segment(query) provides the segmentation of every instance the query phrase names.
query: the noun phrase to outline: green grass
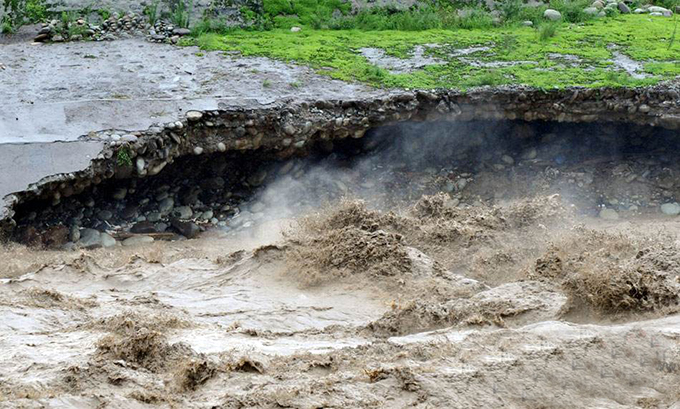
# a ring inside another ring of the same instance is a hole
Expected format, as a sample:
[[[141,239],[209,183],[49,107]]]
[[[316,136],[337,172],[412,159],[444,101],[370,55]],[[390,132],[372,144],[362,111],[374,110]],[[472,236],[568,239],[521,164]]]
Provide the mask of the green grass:
[[[620,15],[612,18],[594,20],[580,24],[559,23],[554,34],[540,41],[540,29],[520,26],[478,29],[403,31],[320,30],[306,29],[298,33],[283,29],[259,32],[234,31],[225,36],[207,32],[195,39],[183,40],[185,44],[196,44],[204,50],[222,50],[239,51],[245,56],[262,56],[312,66],[321,74],[342,80],[363,82],[374,86],[413,89],[449,88],[458,89],[481,85],[522,84],[546,89],[573,86],[634,86],[651,84],[680,75],[680,42],[670,43],[674,27],[673,19],[634,15]],[[410,73],[395,74],[370,63],[359,51],[363,47],[381,48],[390,55],[406,59],[415,45],[438,44],[438,48],[428,48],[428,53],[444,61],[442,65],[432,65]],[[642,63],[650,78],[636,79],[623,72],[612,72],[610,43],[618,45],[619,51]],[[475,67],[460,58],[451,56],[451,51],[472,46],[485,46],[491,49],[466,56],[490,67],[486,68]],[[582,62],[576,63],[548,58],[552,53],[577,57]]]
[[[557,31],[558,24],[554,23],[544,23],[538,27],[540,40],[545,42],[556,35]]]

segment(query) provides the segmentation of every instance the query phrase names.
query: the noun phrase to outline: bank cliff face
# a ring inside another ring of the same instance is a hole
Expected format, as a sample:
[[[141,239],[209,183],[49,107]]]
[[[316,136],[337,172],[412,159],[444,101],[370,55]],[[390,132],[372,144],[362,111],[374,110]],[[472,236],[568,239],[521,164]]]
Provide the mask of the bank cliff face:
[[[181,157],[231,152],[261,152],[280,158],[306,155],[315,143],[330,144],[334,141],[346,138],[362,138],[369,129],[406,121],[553,121],[569,123],[623,123],[680,130],[680,86],[677,81],[644,88],[567,89],[546,91],[520,87],[483,88],[467,92],[441,90],[425,91],[406,91],[379,97],[337,100],[333,99],[310,101],[283,100],[261,108],[227,107],[215,110],[186,112],[182,119],[121,135],[120,131],[93,131],[81,139],[104,141],[103,151],[82,171],[50,176],[36,182],[27,189],[4,198],[6,204],[2,218],[2,232],[10,233],[15,225],[14,217],[16,206],[31,201],[44,201],[49,204],[80,193],[108,179],[144,178],[160,174],[166,166]],[[515,132],[523,133],[523,126],[517,126]]]

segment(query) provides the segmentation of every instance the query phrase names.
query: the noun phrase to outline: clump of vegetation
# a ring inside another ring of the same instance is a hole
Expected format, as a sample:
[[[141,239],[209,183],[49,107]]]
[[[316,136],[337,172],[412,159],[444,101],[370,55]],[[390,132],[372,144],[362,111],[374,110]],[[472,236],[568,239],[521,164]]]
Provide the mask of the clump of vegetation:
[[[496,70],[487,70],[470,78],[465,81],[465,85],[470,87],[481,86],[496,86],[504,84],[506,81],[502,74]]]
[[[118,149],[117,154],[117,165],[121,167],[130,167],[132,166],[132,162],[131,153],[129,146],[125,145],[123,145]]]
[[[191,21],[191,15],[193,11],[193,0],[169,0],[170,15],[169,16],[170,20],[175,26],[183,28],[189,28]]]
[[[47,8],[43,0],[3,0],[2,4],[4,13],[1,23],[2,33],[11,33],[23,25],[30,23],[36,23],[45,20],[48,16]]]
[[[107,20],[111,17],[111,13],[110,10],[104,9],[99,9],[96,11],[99,16],[100,16],[102,20]]]
[[[143,13],[148,19],[151,26],[155,25],[157,21],[159,16],[158,12],[158,8],[160,3],[160,0],[154,0],[148,5],[144,8]]]
[[[541,41],[546,41],[554,37],[557,33],[557,29],[558,25],[555,23],[545,23],[540,26],[538,30],[539,37]]]

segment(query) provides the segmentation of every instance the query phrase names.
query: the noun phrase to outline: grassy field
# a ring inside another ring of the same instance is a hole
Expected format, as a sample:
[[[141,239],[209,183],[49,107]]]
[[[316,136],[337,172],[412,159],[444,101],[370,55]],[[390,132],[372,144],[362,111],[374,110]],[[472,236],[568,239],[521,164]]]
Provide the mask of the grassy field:
[[[313,67],[320,73],[341,80],[363,82],[374,86],[414,89],[447,88],[463,89],[483,85],[521,84],[546,89],[573,86],[632,86],[653,84],[680,75],[680,39],[675,40],[676,18],[652,17],[645,15],[617,15],[578,23],[540,24],[535,28],[518,25],[498,27],[448,29],[402,30],[315,29],[307,25],[298,33],[280,27],[265,31],[234,31],[226,33],[203,33],[183,43],[196,45],[207,51],[238,51],[245,56],[263,56]],[[425,56],[436,58],[436,63],[407,72],[394,72],[376,61],[371,62],[361,52],[362,48],[381,49],[388,56],[409,60],[416,46],[424,46]],[[634,73],[615,63],[615,56],[626,61],[628,68],[640,64]],[[459,55],[460,51],[472,47],[484,48],[467,55]]]

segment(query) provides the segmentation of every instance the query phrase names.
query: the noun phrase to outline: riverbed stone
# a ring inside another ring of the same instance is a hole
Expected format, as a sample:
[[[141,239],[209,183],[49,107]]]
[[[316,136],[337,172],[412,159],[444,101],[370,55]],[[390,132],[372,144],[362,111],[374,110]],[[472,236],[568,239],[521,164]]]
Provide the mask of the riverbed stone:
[[[112,247],[116,245],[116,241],[112,236],[107,233],[101,233],[101,234],[100,238],[102,247],[107,248]]]
[[[111,211],[107,210],[101,210],[97,215],[100,220],[106,221],[110,220],[113,216],[113,214]]]
[[[171,212],[174,206],[174,201],[172,198],[166,197],[166,198],[162,200],[159,204],[158,209],[161,214],[167,214]]]
[[[679,214],[680,214],[680,205],[676,202],[668,202],[670,203],[665,203],[660,206],[661,213],[671,216],[675,216]]]
[[[201,120],[202,116],[203,118],[203,113],[199,111],[188,111],[186,115],[188,120],[194,122]]]
[[[561,19],[562,17],[561,13],[559,11],[552,9],[546,9],[544,13],[544,18],[553,21],[557,21]]]
[[[173,216],[179,219],[188,219],[192,217],[193,216],[193,212],[190,206],[180,206],[175,208],[172,212]]]
[[[75,243],[79,241],[81,237],[81,233],[79,228],[78,226],[74,226],[70,228],[69,236],[69,240]]]
[[[160,213],[158,212],[152,212],[147,215],[147,221],[152,222],[156,222],[160,221],[162,217]]]
[[[265,170],[261,170],[259,171],[254,173],[247,178],[247,181],[250,186],[254,186],[255,187],[259,186],[263,183],[267,176],[267,171]]]
[[[119,188],[115,190],[114,191],[112,197],[116,200],[124,200],[128,192],[128,189],[126,188]]]
[[[618,8],[621,13],[624,14],[630,14],[631,12],[630,8],[623,2],[619,2],[618,4]]]
[[[195,223],[191,222],[187,222],[176,219],[172,220],[172,225],[177,231],[179,233],[185,237],[190,239],[196,237],[200,232],[200,228]]]
[[[144,234],[153,233],[157,232],[156,227],[153,222],[145,221],[135,223],[131,228],[130,231],[133,233],[140,234]]]
[[[599,217],[605,220],[618,220],[619,216],[616,210],[608,208],[602,208],[599,213]]]
[[[132,247],[137,246],[142,244],[146,244],[154,242],[154,241],[153,237],[141,235],[142,236],[136,236],[130,237],[124,240],[123,239],[122,245],[126,247]]]
[[[95,229],[87,228],[80,231],[80,238],[79,243],[82,247],[89,248],[101,247],[101,233]]]

